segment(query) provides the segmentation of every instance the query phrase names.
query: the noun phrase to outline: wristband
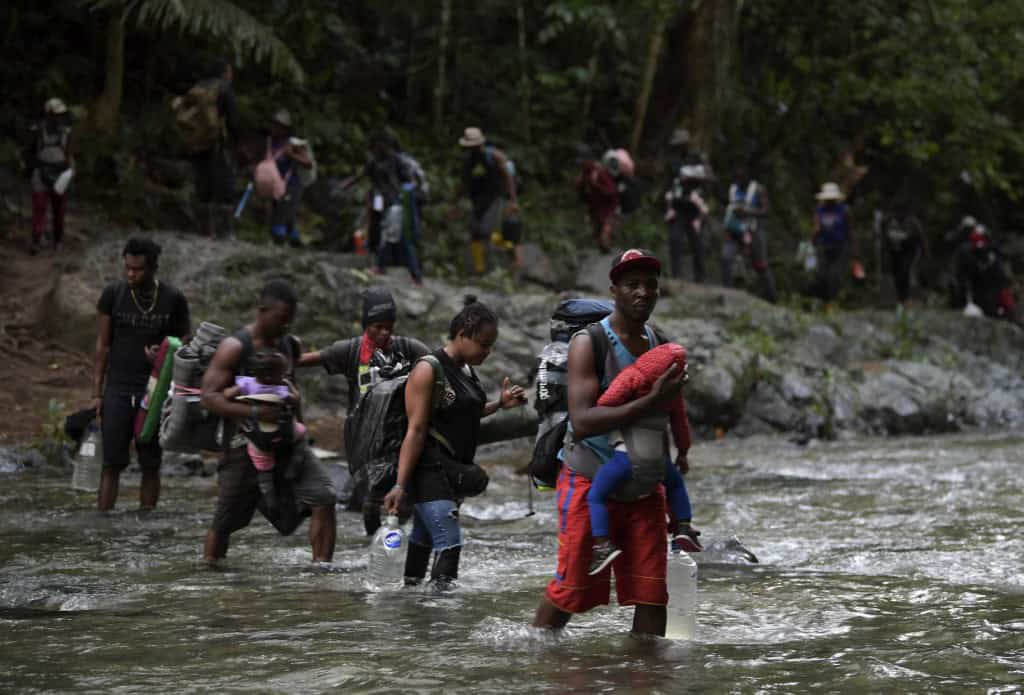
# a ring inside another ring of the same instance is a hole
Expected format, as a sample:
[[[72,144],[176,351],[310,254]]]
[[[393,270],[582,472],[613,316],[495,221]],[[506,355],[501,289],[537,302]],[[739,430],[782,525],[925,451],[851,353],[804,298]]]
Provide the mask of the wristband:
[[[396,483],[392,489],[399,489],[403,491],[403,492],[407,492],[407,491],[406,487],[401,484],[402,483]]]
[[[258,407],[255,403],[251,407],[251,417],[253,420],[257,420]]]

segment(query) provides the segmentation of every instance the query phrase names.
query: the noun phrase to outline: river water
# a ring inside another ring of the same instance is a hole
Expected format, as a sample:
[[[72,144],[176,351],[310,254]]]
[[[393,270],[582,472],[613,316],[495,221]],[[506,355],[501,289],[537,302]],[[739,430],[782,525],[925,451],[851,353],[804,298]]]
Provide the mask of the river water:
[[[553,571],[556,540],[553,495],[535,497],[536,515],[527,517],[526,483],[506,466],[493,465],[490,491],[463,506],[467,540],[460,588],[451,596],[438,596],[421,590],[369,595],[361,586],[366,550],[357,515],[339,513],[339,547],[333,567],[312,567],[304,533],[281,539],[261,520],[234,536],[226,570],[210,571],[197,561],[201,539],[216,497],[212,478],[168,479],[159,512],[143,516],[130,509],[104,518],[91,511],[94,499],[68,489],[69,473],[35,471],[0,477],[0,690],[19,692],[315,691],[377,692],[885,692],[1020,692],[1024,687],[1024,543],[1021,530],[1024,450],[1018,435],[976,434],[945,437],[869,440],[797,446],[774,438],[697,445],[688,481],[698,524],[710,540],[738,534],[762,564],[700,566],[698,636],[692,643],[629,638],[630,610],[609,606],[575,618],[563,635],[541,634],[527,627],[543,588]],[[135,506],[137,480],[129,477],[122,484],[121,508]]]

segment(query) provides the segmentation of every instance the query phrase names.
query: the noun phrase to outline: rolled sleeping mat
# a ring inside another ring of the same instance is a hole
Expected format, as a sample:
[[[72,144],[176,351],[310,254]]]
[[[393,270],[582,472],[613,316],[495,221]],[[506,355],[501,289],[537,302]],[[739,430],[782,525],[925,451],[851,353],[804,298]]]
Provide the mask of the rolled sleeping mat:
[[[143,399],[142,404],[136,416],[135,427],[135,432],[137,440],[143,443],[149,443],[158,434],[159,430],[163,403],[167,396],[174,370],[174,355],[181,346],[181,340],[175,337],[170,336],[165,338],[155,359],[147,387],[147,391]]]

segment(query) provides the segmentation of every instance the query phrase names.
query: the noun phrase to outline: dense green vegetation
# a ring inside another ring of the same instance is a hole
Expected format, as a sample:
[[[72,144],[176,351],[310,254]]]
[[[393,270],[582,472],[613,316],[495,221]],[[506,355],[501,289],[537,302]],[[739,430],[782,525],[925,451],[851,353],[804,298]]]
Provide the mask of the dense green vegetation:
[[[455,142],[464,125],[476,124],[499,139],[527,174],[527,235],[550,248],[571,249],[586,234],[572,189],[574,143],[632,147],[649,186],[650,204],[628,229],[637,240],[652,241],[661,234],[657,201],[664,144],[674,127],[687,126],[724,181],[737,164],[753,158],[775,199],[774,244],[788,261],[794,238],[809,228],[812,194],[826,178],[847,184],[861,230],[868,230],[873,207],[905,203],[920,212],[934,241],[968,211],[985,220],[1006,243],[1021,225],[1024,96],[1024,5],[1016,0],[879,0],[794,3],[783,0],[638,0],[615,2],[510,0],[385,2],[306,0],[15,0],[0,8],[4,39],[3,81],[10,106],[4,159],[16,163],[16,139],[50,96],[59,95],[75,107],[79,122],[82,182],[87,190],[111,191],[135,211],[154,191],[147,184],[157,161],[177,156],[168,102],[202,75],[212,59],[225,55],[238,65],[236,85],[250,161],[259,155],[260,129],[271,109],[287,105],[316,147],[324,176],[345,176],[363,162],[368,133],[385,124],[394,128],[427,169],[442,199],[453,189],[458,151]],[[355,213],[320,205],[310,224],[341,238]],[[446,236],[437,210],[431,236]]]

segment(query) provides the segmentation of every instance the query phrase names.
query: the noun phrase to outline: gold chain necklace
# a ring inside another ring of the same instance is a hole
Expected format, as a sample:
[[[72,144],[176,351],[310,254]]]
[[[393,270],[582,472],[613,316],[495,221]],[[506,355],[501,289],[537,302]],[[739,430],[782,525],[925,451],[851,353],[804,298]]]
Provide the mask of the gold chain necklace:
[[[159,292],[159,281],[155,279],[155,287],[152,302],[148,309],[143,309],[138,300],[134,288],[130,288],[130,293],[134,303],[138,309],[143,315],[147,315],[153,312],[157,304]]]

